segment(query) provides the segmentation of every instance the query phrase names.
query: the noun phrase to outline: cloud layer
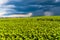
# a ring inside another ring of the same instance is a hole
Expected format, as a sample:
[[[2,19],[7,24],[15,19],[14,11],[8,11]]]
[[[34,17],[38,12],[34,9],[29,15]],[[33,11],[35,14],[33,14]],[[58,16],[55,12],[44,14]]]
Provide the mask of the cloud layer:
[[[24,14],[25,13],[26,14],[31,12],[32,13],[34,14],[32,15],[54,15],[56,13],[60,13],[59,9],[60,11],[60,4],[59,6],[60,3],[57,2],[60,2],[60,0],[0,0],[0,16],[10,15],[15,14]]]
[[[0,0],[0,5],[7,3],[9,0]]]

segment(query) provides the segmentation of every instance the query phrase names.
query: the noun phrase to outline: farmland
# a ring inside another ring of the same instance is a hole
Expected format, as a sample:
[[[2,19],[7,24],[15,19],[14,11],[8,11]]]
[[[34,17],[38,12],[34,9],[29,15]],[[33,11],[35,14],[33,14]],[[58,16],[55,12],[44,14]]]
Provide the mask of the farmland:
[[[24,18],[0,18],[0,40],[60,40],[60,16],[38,16],[38,17]]]

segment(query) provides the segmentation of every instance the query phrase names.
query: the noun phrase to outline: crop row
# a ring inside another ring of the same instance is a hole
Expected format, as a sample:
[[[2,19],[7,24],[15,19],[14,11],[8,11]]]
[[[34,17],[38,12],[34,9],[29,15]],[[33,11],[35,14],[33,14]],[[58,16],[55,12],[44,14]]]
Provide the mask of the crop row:
[[[60,40],[60,21],[53,21],[55,20],[57,19],[55,17],[49,18],[47,16],[45,20],[45,17],[39,17],[37,18],[4,18],[6,19],[2,18],[0,20],[0,40]],[[52,22],[51,19],[53,20]],[[59,18],[58,20],[60,20]],[[55,18],[55,19],[54,20],[54,18]]]

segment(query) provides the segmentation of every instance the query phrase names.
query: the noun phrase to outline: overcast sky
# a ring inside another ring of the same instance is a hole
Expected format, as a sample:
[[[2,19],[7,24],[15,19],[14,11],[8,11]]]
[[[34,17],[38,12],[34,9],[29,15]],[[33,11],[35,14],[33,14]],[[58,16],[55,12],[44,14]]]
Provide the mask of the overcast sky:
[[[46,15],[48,10],[49,13],[56,13],[59,12],[60,13],[59,9],[60,11],[60,6],[52,5],[47,5],[48,4],[44,5],[39,4],[42,3],[43,4],[47,2],[49,4],[50,1],[50,4],[52,3],[56,3],[60,2],[60,0],[0,0],[0,16],[2,16],[6,14],[10,14],[14,13],[18,14],[16,13],[27,13],[31,12],[36,14],[37,16],[39,13],[42,15],[44,15],[42,14]],[[54,12],[54,11],[55,11],[56,12]],[[52,14],[50,14],[50,15],[51,15]],[[38,13],[38,14],[37,14],[37,13]],[[44,14],[44,13],[45,13],[45,14]]]

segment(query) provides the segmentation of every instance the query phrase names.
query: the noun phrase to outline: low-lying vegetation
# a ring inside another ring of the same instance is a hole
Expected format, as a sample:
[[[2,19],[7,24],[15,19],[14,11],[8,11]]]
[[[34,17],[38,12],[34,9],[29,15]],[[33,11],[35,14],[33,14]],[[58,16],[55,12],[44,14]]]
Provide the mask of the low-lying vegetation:
[[[60,17],[58,16],[47,16],[49,17],[45,16],[40,16],[42,17],[38,17],[24,18],[0,18],[0,40],[60,40]]]

